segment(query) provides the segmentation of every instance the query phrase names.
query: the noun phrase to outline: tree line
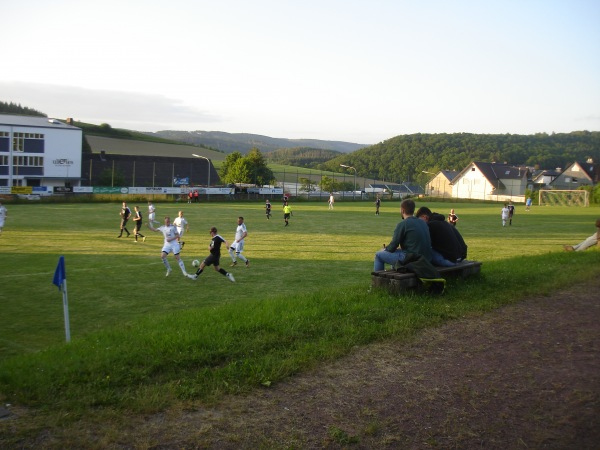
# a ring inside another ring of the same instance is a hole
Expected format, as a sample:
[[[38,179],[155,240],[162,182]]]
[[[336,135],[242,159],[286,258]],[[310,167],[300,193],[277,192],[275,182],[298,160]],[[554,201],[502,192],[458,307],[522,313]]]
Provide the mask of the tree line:
[[[43,113],[32,108],[21,106],[23,105],[12,102],[6,102],[0,101],[0,113],[6,114],[21,115],[33,116],[40,117],[47,117],[47,115]]]
[[[440,170],[453,170],[460,171],[473,161],[505,163],[516,166],[525,166],[537,169],[564,169],[576,161],[586,161],[591,158],[596,163],[600,163],[600,132],[578,131],[570,133],[550,134],[542,133],[533,135],[489,134],[472,134],[466,133],[444,134],[423,134],[401,135],[349,154],[341,155],[319,165],[320,170],[341,171],[340,164],[348,165],[355,168],[359,176],[398,183],[405,182],[415,182],[422,185]]]

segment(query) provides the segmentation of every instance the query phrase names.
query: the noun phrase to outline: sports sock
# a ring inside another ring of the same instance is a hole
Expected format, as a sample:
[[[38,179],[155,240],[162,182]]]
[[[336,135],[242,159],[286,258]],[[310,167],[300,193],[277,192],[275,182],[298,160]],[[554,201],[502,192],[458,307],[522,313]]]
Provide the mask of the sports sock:
[[[185,269],[185,266],[183,260],[179,259],[178,262],[178,264],[182,271],[185,276],[187,273]]]
[[[219,270],[219,274],[220,273],[225,276],[229,273],[222,268],[220,268]]]

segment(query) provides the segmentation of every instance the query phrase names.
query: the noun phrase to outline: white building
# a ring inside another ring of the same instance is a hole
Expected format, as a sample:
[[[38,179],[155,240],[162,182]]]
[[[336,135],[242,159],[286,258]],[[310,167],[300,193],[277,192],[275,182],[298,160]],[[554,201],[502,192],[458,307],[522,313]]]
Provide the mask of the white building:
[[[81,175],[82,147],[82,130],[76,127],[57,120],[43,117],[24,116],[0,114],[0,191],[18,187],[32,187],[35,192],[37,188],[44,187],[51,189],[62,186],[79,186]]]
[[[456,198],[501,201],[525,201],[524,197],[527,181],[528,170],[525,168],[496,163],[476,162],[472,162],[455,177],[452,181],[452,197]]]

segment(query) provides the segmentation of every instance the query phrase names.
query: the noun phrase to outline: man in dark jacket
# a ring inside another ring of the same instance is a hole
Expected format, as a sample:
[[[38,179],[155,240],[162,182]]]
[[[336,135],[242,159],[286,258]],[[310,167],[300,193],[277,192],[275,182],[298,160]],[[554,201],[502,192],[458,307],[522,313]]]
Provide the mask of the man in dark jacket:
[[[443,215],[436,213],[432,213],[430,209],[426,207],[420,207],[415,216],[426,222],[428,226],[430,235],[433,254],[432,261],[434,265],[448,267],[452,266],[466,258],[467,252],[467,247],[462,237],[456,228],[446,222]]]

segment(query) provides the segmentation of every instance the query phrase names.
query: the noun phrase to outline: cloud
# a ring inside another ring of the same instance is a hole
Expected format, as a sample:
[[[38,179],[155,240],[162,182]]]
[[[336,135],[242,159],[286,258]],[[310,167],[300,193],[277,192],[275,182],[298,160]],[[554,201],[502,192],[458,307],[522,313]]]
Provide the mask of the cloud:
[[[12,102],[38,110],[52,117],[63,118],[71,117],[76,120],[94,123],[109,123],[113,126],[138,125],[136,129],[145,130],[195,125],[198,130],[202,124],[220,122],[224,119],[216,115],[184,104],[183,101],[156,94],[137,93],[108,90],[98,90],[76,87],[38,83],[10,82],[0,81],[0,100],[7,102]]]

